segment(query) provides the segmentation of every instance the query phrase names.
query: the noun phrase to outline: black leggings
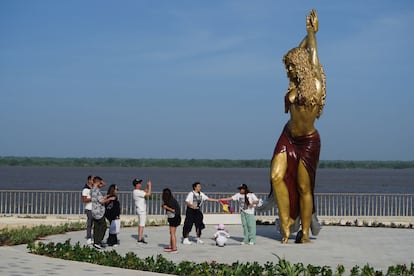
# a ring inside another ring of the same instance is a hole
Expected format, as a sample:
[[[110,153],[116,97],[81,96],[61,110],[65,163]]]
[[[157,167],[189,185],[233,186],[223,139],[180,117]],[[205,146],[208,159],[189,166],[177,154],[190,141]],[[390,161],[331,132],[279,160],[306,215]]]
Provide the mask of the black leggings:
[[[203,222],[203,214],[199,209],[195,209],[187,208],[186,211],[186,215],[183,228],[183,238],[187,238],[192,229],[193,224],[195,225],[197,237],[201,237],[201,232],[205,227],[204,223]]]

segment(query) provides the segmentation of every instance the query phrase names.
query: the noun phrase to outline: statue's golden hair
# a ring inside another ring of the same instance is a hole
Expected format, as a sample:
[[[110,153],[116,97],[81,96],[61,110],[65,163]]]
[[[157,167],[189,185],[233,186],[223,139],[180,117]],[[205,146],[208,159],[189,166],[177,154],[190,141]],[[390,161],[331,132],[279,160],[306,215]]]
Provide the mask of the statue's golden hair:
[[[326,95],[326,77],[322,65],[318,65],[320,66],[322,81],[321,79],[322,84],[321,91],[318,91],[316,87],[315,80],[316,77],[314,72],[312,69],[312,65],[310,57],[310,54],[305,48],[297,47],[292,49],[284,56],[283,61],[286,67],[289,64],[293,64],[296,70],[298,79],[297,94],[297,98],[298,102],[302,102],[306,105],[311,106],[318,105],[319,107],[317,118],[321,116],[325,103]]]

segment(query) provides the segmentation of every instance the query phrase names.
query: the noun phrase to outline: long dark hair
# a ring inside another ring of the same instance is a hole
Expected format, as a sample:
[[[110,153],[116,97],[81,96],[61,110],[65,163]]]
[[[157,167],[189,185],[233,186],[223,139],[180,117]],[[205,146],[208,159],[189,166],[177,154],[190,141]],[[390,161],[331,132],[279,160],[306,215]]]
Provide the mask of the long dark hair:
[[[107,194],[108,195],[115,195],[116,185],[117,184],[111,184],[108,189]]]
[[[170,189],[168,188],[164,188],[162,194],[162,199],[164,203],[165,204],[166,204],[170,201],[172,197],[172,193]]]
[[[249,198],[248,200],[247,194],[250,193],[251,193],[249,189],[249,188],[246,187],[244,190],[245,190],[244,197],[246,198],[244,198],[246,206],[246,207],[250,205]]]

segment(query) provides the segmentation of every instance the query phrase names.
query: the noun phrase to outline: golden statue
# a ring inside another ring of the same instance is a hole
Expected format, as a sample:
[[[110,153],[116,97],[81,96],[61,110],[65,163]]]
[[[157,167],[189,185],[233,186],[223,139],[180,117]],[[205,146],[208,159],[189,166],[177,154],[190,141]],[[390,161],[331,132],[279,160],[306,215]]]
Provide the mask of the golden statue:
[[[320,137],[314,125],[315,120],[320,117],[325,103],[326,93],[326,79],[322,66],[319,62],[315,35],[318,30],[318,18],[315,10],[311,10],[306,18],[306,25],[307,35],[301,42],[298,47],[292,49],[283,58],[289,80],[289,84],[285,99],[285,113],[290,113],[290,119],[285,126],[275,148],[271,164],[271,191],[266,202],[259,210],[266,210],[276,200],[279,215],[280,231],[282,235],[281,243],[287,243],[291,232],[298,232],[301,223],[302,230],[297,233],[296,242],[301,243],[309,243],[309,229],[315,235],[319,234],[320,226],[315,211],[314,198],[315,174],[319,160],[320,146]]]

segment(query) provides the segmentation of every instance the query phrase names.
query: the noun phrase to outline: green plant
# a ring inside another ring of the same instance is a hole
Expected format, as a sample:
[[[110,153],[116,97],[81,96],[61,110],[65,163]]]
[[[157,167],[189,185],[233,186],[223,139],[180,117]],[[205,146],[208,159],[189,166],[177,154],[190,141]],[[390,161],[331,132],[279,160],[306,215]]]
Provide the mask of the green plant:
[[[41,255],[69,260],[80,261],[109,266],[162,273],[190,276],[233,275],[265,276],[275,275],[294,276],[343,275],[345,269],[343,265],[338,265],[334,275],[330,266],[315,266],[309,265],[305,268],[302,263],[292,264],[288,261],[274,254],[278,259],[278,263],[267,262],[264,266],[256,262],[250,263],[245,263],[235,262],[231,265],[227,264],[218,263],[214,261],[199,263],[184,261],[176,264],[161,255],[148,257],[141,259],[131,252],[129,252],[123,257],[114,250],[108,251],[98,251],[92,247],[86,246],[80,246],[79,242],[72,246],[68,239],[63,243],[55,243],[51,242],[47,244],[40,242],[30,242],[27,247],[31,253]],[[405,276],[414,275],[414,263],[411,263],[410,269],[405,265],[397,265],[388,268],[386,276]],[[350,275],[357,276],[379,276],[384,275],[381,271],[377,271],[372,267],[367,264],[362,269],[358,266],[354,266],[350,271]]]
[[[344,274],[343,273],[345,272],[345,267],[341,264],[340,263],[337,267],[336,274],[337,275],[339,276]]]
[[[80,222],[76,222],[72,223],[67,223],[57,226],[52,227],[50,226],[42,225],[31,227],[24,227],[13,229],[9,229],[7,228],[0,230],[0,245],[14,245],[30,243],[41,237],[44,237],[49,235],[60,234],[72,231],[76,231],[85,229],[85,224]]]
[[[351,272],[350,276],[358,276],[360,271],[360,267],[357,265],[353,267],[350,272]]]
[[[387,271],[386,275],[389,276],[410,276],[414,275],[414,264],[412,261],[410,268],[409,270],[406,265],[402,265],[390,266]]]
[[[277,275],[290,276],[294,276],[302,274],[307,271],[303,264],[301,263],[295,264],[293,265],[288,261],[284,259],[281,259],[278,255],[274,254],[278,259],[279,263],[277,264],[276,265],[276,273]]]

